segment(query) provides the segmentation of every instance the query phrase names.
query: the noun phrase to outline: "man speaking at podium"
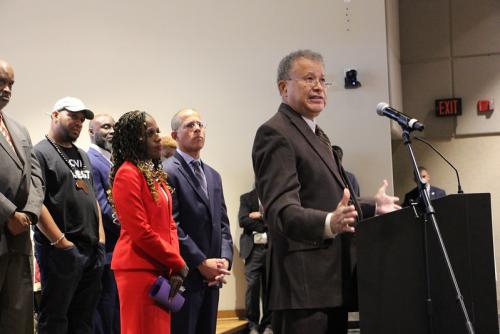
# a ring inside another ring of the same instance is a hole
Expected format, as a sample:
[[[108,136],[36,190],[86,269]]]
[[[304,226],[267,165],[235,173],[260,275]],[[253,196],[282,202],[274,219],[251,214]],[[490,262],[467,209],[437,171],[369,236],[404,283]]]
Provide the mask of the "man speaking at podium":
[[[326,108],[328,83],[325,79],[322,55],[309,50],[298,50],[284,57],[279,64],[277,82],[282,101],[277,113],[257,130],[252,153],[259,197],[263,204],[270,235],[270,308],[273,312],[272,326],[275,333],[298,334],[347,333],[347,312],[357,305],[356,285],[354,223],[364,217],[385,213],[401,208],[394,203],[399,199],[386,194],[386,180],[373,199],[362,201],[351,195],[346,182],[346,175],[337,158],[333,155],[328,137],[316,124],[315,119]]]

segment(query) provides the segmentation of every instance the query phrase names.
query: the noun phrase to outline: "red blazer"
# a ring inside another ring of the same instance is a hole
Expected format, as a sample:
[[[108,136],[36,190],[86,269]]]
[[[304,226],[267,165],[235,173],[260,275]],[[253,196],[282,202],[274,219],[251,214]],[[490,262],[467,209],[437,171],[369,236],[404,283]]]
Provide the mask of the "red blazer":
[[[159,183],[155,182],[158,195],[156,202],[147,185],[146,180],[138,168],[130,162],[125,162],[116,173],[113,185],[113,196],[115,207],[121,226],[120,236],[114,250],[112,262],[112,270],[158,270],[164,272],[168,275],[179,271],[186,265],[180,254],[178,238],[176,225],[172,217],[172,199],[169,191],[164,183],[160,183],[167,195],[168,203],[162,193]]]

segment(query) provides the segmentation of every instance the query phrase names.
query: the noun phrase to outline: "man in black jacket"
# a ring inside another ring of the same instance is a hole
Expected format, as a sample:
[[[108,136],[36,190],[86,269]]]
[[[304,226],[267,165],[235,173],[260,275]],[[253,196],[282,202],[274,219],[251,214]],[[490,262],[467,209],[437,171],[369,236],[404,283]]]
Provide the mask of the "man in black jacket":
[[[271,317],[271,313],[268,309],[267,296],[266,273],[267,235],[267,228],[264,222],[256,189],[251,191],[240,196],[239,223],[244,230],[240,238],[240,256],[245,262],[245,275],[247,283],[247,287],[245,300],[246,314],[249,325],[250,334],[259,334],[259,319],[260,321],[260,327],[265,329],[263,333],[267,334],[272,332],[270,327]],[[261,294],[263,302],[263,310],[262,319],[260,319],[260,298]]]

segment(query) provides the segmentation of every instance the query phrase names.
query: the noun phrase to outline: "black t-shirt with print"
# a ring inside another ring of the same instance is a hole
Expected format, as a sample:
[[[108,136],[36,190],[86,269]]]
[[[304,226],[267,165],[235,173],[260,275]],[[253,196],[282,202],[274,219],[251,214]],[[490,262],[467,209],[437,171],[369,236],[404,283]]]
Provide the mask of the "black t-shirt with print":
[[[34,150],[41,166],[46,188],[44,204],[51,214],[60,230],[65,234],[67,239],[71,241],[81,248],[86,249],[94,248],[98,241],[98,212],[93,185],[90,162],[85,152],[75,147],[67,148],[59,147],[73,168],[73,172],[49,141],[45,139],[35,145]],[[44,244],[50,244],[49,240],[36,227],[35,232],[35,241]],[[78,179],[86,184],[85,188],[75,186]]]

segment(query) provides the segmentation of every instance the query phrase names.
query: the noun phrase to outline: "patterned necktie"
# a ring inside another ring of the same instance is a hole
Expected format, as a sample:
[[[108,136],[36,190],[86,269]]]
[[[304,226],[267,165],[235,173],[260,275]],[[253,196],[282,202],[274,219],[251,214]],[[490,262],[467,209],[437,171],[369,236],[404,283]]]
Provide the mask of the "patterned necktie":
[[[12,140],[7,128],[6,128],[5,124],[3,120],[3,115],[4,114],[0,113],[0,131],[5,138],[7,142],[8,142],[14,153],[15,152],[16,152],[12,142]]]
[[[197,180],[198,180],[203,191],[207,197],[208,199],[207,182],[205,176],[201,168],[201,164],[199,160],[193,160],[191,163],[193,167],[195,176],[196,176]]]
[[[315,133],[324,144],[326,144],[331,150],[331,144],[329,139],[322,129],[317,125],[316,124],[316,129]]]

